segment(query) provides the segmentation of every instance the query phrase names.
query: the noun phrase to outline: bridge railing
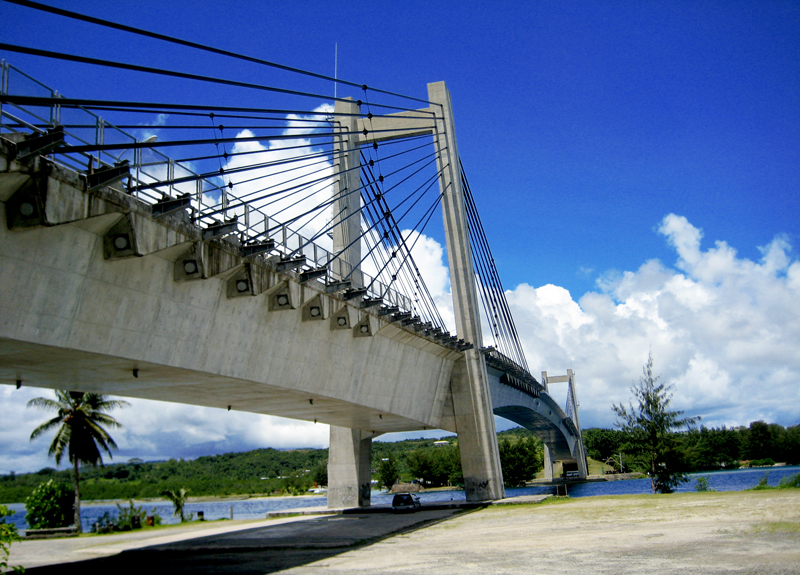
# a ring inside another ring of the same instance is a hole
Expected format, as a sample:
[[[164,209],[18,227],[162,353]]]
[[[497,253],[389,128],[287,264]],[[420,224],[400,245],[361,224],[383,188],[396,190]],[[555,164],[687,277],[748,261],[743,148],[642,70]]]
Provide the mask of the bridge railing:
[[[284,223],[279,222],[254,205],[241,201],[224,186],[218,177],[206,177],[152,148],[124,148],[120,150],[74,153],[65,148],[52,152],[55,163],[80,172],[117,165],[126,160],[131,165],[126,188],[132,195],[149,204],[188,193],[191,198],[192,219],[198,226],[206,226],[223,220],[236,219],[239,228],[238,239],[242,244],[255,239],[263,240],[272,239],[275,243],[275,252],[285,255],[305,255],[308,267],[317,268],[327,267],[331,280],[339,280],[351,276],[352,266],[315,241]],[[63,126],[67,145],[137,145],[141,140],[83,107],[64,107],[58,104],[59,93],[3,60],[0,64],[0,95],[8,94],[45,97],[54,100],[49,106],[21,106],[0,101],[0,133],[45,133],[49,127]],[[409,312],[413,305],[411,298],[362,272],[365,286],[370,286],[367,296],[383,298],[384,302]]]

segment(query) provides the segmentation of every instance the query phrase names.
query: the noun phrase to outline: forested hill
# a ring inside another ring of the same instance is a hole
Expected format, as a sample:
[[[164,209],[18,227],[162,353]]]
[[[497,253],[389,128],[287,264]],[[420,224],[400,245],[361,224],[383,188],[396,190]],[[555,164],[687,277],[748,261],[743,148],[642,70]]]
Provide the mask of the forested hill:
[[[163,490],[187,488],[192,496],[221,496],[247,494],[297,493],[304,491],[314,484],[327,484],[328,449],[303,449],[281,450],[266,448],[251,451],[199,457],[193,460],[174,460],[151,462],[133,459],[123,463],[109,463],[101,467],[81,467],[81,487],[83,499],[90,500],[144,498],[158,497]],[[34,473],[0,475],[0,503],[22,502],[36,486],[50,479],[66,483],[72,483],[72,470],[68,467],[61,470],[46,468]],[[423,448],[433,448],[435,438],[387,443],[377,441],[373,443],[373,461],[378,462],[390,453],[401,454]],[[456,440],[452,437],[443,439]]]
[[[199,457],[193,460],[175,460],[148,462],[138,459],[109,463],[101,467],[81,467],[81,489],[84,500],[130,499],[157,498],[163,490],[187,488],[191,497],[206,496],[253,495],[301,493],[316,484],[327,485],[327,449],[303,449],[281,450],[266,448],[251,451]],[[72,484],[72,470],[68,467],[61,470],[46,468],[34,473],[0,475],[0,503],[22,502],[36,486],[51,479],[68,484]],[[447,440],[455,450],[456,437],[451,436],[442,438],[391,442],[373,441],[373,470],[385,459],[392,455],[397,459],[401,478],[409,480],[413,477],[405,455],[413,453],[418,455],[436,449],[439,454],[442,448],[434,448],[434,441]],[[532,432],[519,428],[497,434],[502,438],[529,437]]]
[[[193,460],[174,460],[151,462],[133,459],[123,463],[112,463],[97,467],[85,466],[81,468],[81,492],[85,500],[143,498],[157,498],[163,490],[187,488],[192,496],[213,495],[221,496],[246,493],[264,494],[288,487],[289,491],[300,488],[299,479],[312,473],[327,462],[327,449],[309,449],[279,450],[269,448],[243,452],[199,457]],[[69,468],[61,470],[46,468],[34,473],[0,476],[0,502],[22,502],[35,486],[50,479],[72,484],[72,472]]]

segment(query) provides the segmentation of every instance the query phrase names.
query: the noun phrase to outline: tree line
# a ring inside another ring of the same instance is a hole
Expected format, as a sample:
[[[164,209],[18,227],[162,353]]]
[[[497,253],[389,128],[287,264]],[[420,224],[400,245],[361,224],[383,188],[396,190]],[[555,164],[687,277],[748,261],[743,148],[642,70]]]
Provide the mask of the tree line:
[[[678,470],[686,472],[707,471],[738,468],[742,465],[770,465],[776,462],[784,462],[788,464],[800,464],[800,425],[785,427],[778,424],[755,421],[746,426],[730,427],[701,427],[671,433],[674,456],[673,463]],[[627,464],[624,449],[627,439],[626,433],[618,429],[589,428],[582,431],[588,456],[619,470],[620,451],[624,467],[629,470],[636,470],[632,461]]]
[[[164,490],[188,489],[191,496],[220,496],[301,493],[314,486],[327,484],[328,449],[305,449],[283,450],[267,448],[244,452],[156,462],[147,462],[137,459],[95,467],[85,465],[81,469],[83,499],[93,500],[158,498]],[[766,461],[800,463],[800,426],[785,427],[756,420],[747,427],[698,428],[673,434],[679,469],[686,472],[703,471],[736,467],[743,461]],[[382,486],[393,480],[408,482],[421,478],[427,486],[460,485],[463,481],[456,437],[443,437],[449,444],[443,448],[434,446],[435,439],[409,440],[390,443],[375,440],[372,451],[374,476]],[[504,479],[508,487],[520,485],[533,478],[543,465],[541,441],[529,430],[517,428],[498,433]],[[38,485],[52,479],[56,482],[72,483],[72,470],[47,467],[34,473],[0,475],[0,501],[7,503],[24,501]],[[619,469],[619,455],[626,441],[626,433],[617,429],[590,428],[582,431],[589,457]],[[638,471],[631,456],[623,452],[623,463],[628,470]]]
[[[451,437],[438,440],[424,440],[417,442],[373,443],[373,467],[379,486],[389,488],[397,482],[419,481],[426,487],[459,486],[464,484],[457,438]],[[520,427],[498,433],[499,450],[505,486],[512,487],[523,485],[534,477],[543,468],[543,443],[530,431]],[[442,441],[447,441],[447,445],[442,445]]]
[[[327,472],[323,469],[327,464],[327,449],[315,449],[279,450],[269,448],[244,452],[199,457],[193,460],[176,459],[154,462],[132,459],[123,463],[109,463],[99,467],[81,466],[81,489],[83,498],[91,500],[159,498],[164,490],[175,491],[185,487],[193,496],[226,496],[230,495],[288,493],[305,491]],[[33,473],[0,475],[0,502],[22,502],[40,484],[52,479],[56,482],[72,483],[72,472],[48,467]]]
[[[198,457],[192,460],[176,459],[154,462],[132,459],[122,463],[107,463],[103,466],[81,466],[81,492],[84,500],[133,499],[159,498],[165,490],[177,491],[184,487],[194,497],[205,496],[261,495],[302,493],[316,485],[327,485],[328,449],[304,449],[282,450],[266,448],[243,452]],[[407,482],[422,480],[427,487],[463,484],[457,439],[445,436],[448,446],[436,448],[434,439],[410,440],[395,442],[373,442],[372,463],[375,478],[383,485],[392,480],[381,481],[380,471],[390,459],[396,464],[393,480]],[[517,485],[533,478],[542,465],[541,442],[529,431],[519,428],[498,433],[507,485]],[[37,486],[52,479],[56,483],[73,483],[73,471],[47,467],[35,473],[0,475],[0,502],[24,502]]]

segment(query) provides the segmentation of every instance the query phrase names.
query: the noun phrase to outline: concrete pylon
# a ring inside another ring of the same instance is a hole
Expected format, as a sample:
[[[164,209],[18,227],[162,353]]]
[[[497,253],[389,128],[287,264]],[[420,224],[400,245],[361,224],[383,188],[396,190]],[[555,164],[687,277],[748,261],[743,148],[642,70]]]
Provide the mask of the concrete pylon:
[[[328,472],[328,489],[327,493],[328,507],[333,508],[366,507],[370,505],[371,481],[371,451],[373,435],[369,432],[330,425],[330,442]]]
[[[577,432],[577,441],[573,454],[578,469],[578,478],[585,479],[588,475],[588,463],[586,457],[585,447],[583,443],[579,418],[577,397],[575,391],[575,376],[572,369],[567,369],[567,375],[551,376],[545,371],[541,371],[541,383],[549,394],[549,383],[568,383],[567,398],[566,415],[571,418]],[[550,451],[546,444],[544,447],[544,459],[545,477],[548,481],[553,479],[553,463]]]
[[[336,134],[334,138],[334,201],[332,209],[333,223],[333,252],[343,254],[334,263],[332,273],[338,280],[348,276],[354,288],[364,285],[360,269],[361,254],[360,229],[361,216],[360,169],[360,156],[357,127],[359,109],[354,101],[349,102],[337,101],[335,106]],[[327,499],[329,508],[361,507],[370,506],[371,476],[371,452],[372,434],[361,430],[339,427],[331,425],[328,471],[328,486]]]
[[[428,83],[428,98],[436,112],[436,130],[434,138],[438,156],[439,180],[442,197],[444,225],[457,331],[459,337],[473,344],[473,348],[465,352],[464,359],[457,362],[454,368],[451,383],[455,417],[467,500],[474,501],[502,499],[505,494],[487,372],[484,357],[480,352],[482,337],[473,263],[450,96],[444,82]]]
[[[340,258],[334,262],[334,276],[346,277],[349,273],[353,288],[364,285],[360,269],[361,253],[361,203],[360,156],[358,126],[359,108],[355,101],[336,101],[334,115],[336,124],[333,149],[334,155],[334,174],[333,191],[335,200],[332,207],[333,229],[333,253],[344,252]]]
[[[544,476],[545,480],[549,481],[553,480],[553,463],[551,455],[550,450],[546,444],[543,444],[543,458]]]
[[[580,478],[585,479],[588,475],[588,465],[587,458],[583,441],[578,409],[578,403],[575,388],[575,377],[572,369],[567,369],[568,381],[568,400],[572,406],[572,418],[578,433],[578,445],[576,457],[578,464],[578,469]]]

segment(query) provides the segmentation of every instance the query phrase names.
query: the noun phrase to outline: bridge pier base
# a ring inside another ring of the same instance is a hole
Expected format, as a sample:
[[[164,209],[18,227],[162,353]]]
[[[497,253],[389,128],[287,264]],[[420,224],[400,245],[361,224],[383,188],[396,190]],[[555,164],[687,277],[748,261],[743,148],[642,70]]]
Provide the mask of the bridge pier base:
[[[543,459],[544,465],[544,476],[545,480],[549,481],[553,481],[553,463],[551,455],[550,450],[545,443],[543,446],[544,455]]]
[[[330,425],[330,443],[328,469],[328,508],[370,507],[371,477],[371,454],[373,433],[356,429],[345,428]]]

